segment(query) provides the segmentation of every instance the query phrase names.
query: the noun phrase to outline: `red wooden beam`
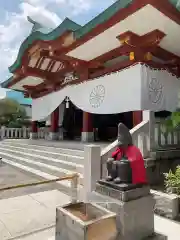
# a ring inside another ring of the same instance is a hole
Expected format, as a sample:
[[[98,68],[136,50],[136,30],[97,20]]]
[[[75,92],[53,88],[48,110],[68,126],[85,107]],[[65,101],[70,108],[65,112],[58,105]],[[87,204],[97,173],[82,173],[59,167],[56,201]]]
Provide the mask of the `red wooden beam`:
[[[160,42],[165,36],[165,33],[161,32],[161,31],[157,29],[153,31],[146,34],[142,36],[136,34],[130,31],[128,31],[122,34],[117,37],[120,41],[120,42],[128,45],[129,43],[129,46],[141,48],[146,47],[150,47],[154,45],[157,46]]]
[[[120,70],[121,70],[134,64],[136,61],[135,61],[128,60],[124,61],[117,63],[110,67],[104,68],[106,69],[98,70],[94,73],[89,75],[90,79],[91,79],[99,77],[103,75],[108,74],[112,72],[114,72]]]

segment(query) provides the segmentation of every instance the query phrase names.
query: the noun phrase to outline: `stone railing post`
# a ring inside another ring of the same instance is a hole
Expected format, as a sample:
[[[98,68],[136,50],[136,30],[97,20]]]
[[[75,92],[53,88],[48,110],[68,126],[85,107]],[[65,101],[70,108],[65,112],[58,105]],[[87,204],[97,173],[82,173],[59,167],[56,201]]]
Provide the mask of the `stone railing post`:
[[[148,120],[149,122],[149,127],[148,146],[147,144],[148,151],[149,153],[153,151],[154,151],[155,147],[155,115],[153,111],[149,111],[149,110],[147,111],[143,111],[143,120]]]
[[[16,138],[20,138],[19,135],[20,135],[19,132],[20,134],[20,129],[17,128],[13,130],[15,131],[15,132],[13,137]]]
[[[6,138],[11,138],[12,134],[11,128],[6,128]]]
[[[22,134],[22,138],[25,139],[27,138],[27,128],[25,127],[22,128],[23,133]]]
[[[88,202],[88,197],[92,191],[94,191],[96,187],[96,183],[99,179],[100,181],[101,173],[101,150],[100,146],[94,145],[86,145],[84,148],[84,167],[83,186],[83,200],[84,202]]]
[[[78,174],[76,174],[71,180],[71,202],[73,203],[77,202],[78,198]]]
[[[1,129],[1,139],[4,139],[6,137],[5,134],[6,127],[4,126],[2,126]]]

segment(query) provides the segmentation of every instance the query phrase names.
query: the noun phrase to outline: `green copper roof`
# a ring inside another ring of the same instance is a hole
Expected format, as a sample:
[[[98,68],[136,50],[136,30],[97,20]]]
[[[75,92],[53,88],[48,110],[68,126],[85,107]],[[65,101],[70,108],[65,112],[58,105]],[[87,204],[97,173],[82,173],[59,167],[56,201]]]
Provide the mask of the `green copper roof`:
[[[106,21],[110,18],[118,11],[123,8],[127,7],[133,0],[118,0],[112,5],[107,9],[92,20],[83,26],[83,27],[79,25],[67,18],[55,29],[49,33],[45,34],[37,30],[30,35],[21,45],[17,59],[13,65],[9,67],[9,71],[13,73],[20,65],[21,63],[21,59],[24,53],[24,52],[34,41],[39,40],[49,41],[50,40],[54,40],[60,36],[65,32],[68,30],[70,30],[74,32],[76,39],[80,38],[98,25]],[[39,23],[36,23],[36,27],[37,25]]]
[[[2,88],[6,88],[9,83],[13,80],[13,77],[10,77],[10,78],[2,82],[0,85]]]
[[[49,41],[53,40],[57,38],[67,31],[70,30],[70,31],[74,31],[81,27],[81,26],[70,20],[71,19],[66,18],[58,27],[49,33],[47,34],[45,34],[39,31],[32,32],[31,35],[28,36],[22,44],[19,51],[17,59],[14,64],[10,67],[9,66],[9,71],[13,73],[20,65],[21,63],[21,59],[25,51],[34,41],[39,40]]]
[[[180,0],[168,0],[179,10],[180,10]]]

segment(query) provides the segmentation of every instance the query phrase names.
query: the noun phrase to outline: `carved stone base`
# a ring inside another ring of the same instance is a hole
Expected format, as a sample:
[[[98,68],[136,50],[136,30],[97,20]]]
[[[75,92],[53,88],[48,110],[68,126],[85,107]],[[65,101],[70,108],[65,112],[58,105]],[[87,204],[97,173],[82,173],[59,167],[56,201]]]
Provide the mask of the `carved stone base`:
[[[38,133],[36,132],[30,132],[30,137],[28,138],[33,139],[37,139],[38,137]]]
[[[110,181],[110,182],[103,179],[104,180],[99,180],[98,183],[112,188],[120,191],[125,191],[134,189],[143,187],[144,186],[148,186],[144,184],[136,184],[126,183],[116,184]]]
[[[147,239],[152,236],[153,236],[154,232],[154,201],[153,197],[150,193],[150,189],[149,186],[143,186],[128,190],[124,191],[113,188],[104,184],[97,183],[96,188],[97,192],[104,196],[104,201],[101,203],[106,206],[107,209],[115,213],[116,213],[116,224],[119,235],[117,239],[126,240],[134,240]]]
[[[81,141],[84,142],[93,142],[94,140],[94,132],[82,132],[81,135]]]
[[[59,138],[59,132],[49,132],[49,139],[53,141],[54,140],[58,140]]]
[[[126,202],[137,199],[141,197],[148,196],[150,193],[150,187],[147,185],[141,185],[125,184],[121,184],[117,185],[112,183],[107,182],[104,180],[100,180],[96,185],[96,192],[97,192],[105,196],[111,197],[121,201]]]

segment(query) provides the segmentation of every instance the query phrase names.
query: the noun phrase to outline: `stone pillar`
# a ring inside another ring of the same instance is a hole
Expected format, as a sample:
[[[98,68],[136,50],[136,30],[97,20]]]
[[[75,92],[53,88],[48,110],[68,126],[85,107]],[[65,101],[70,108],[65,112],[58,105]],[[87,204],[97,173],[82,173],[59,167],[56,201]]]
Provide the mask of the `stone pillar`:
[[[150,186],[143,186],[128,190],[120,190],[121,183],[117,189],[107,186],[103,184],[97,183],[96,191],[99,195],[104,197],[103,202],[101,199],[101,206],[107,207],[112,212],[116,213],[116,224],[118,233],[118,237],[113,239],[131,240],[152,239],[148,237],[153,237],[154,233],[154,211],[155,201],[153,197],[150,193]],[[99,200],[100,203],[100,197]]]
[[[1,139],[7,138],[6,137],[6,128],[7,127],[3,126],[1,128]]]
[[[83,112],[83,127],[82,131],[81,140],[84,142],[93,142],[94,140],[94,134],[93,127],[92,118],[92,114],[91,114],[87,112]]]
[[[31,126],[30,139],[37,139],[38,137],[38,131],[37,122],[36,121],[32,121]]]
[[[149,123],[149,132],[148,147],[149,152],[151,152],[155,150],[155,113],[152,111],[146,110],[148,111],[143,111],[143,121],[148,121]]]
[[[58,140],[59,138],[59,107],[57,107],[51,114],[51,123],[49,136],[51,140]]]
[[[143,118],[143,112],[141,111],[134,111],[133,114],[133,126],[135,127],[137,125],[142,122]]]
[[[100,146],[94,145],[86,145],[84,148],[84,159],[83,178],[83,186],[82,191],[80,194],[80,200],[84,201],[85,202],[89,202],[90,200],[91,194],[96,188],[96,184],[99,179],[100,181],[101,175],[101,150]]]

